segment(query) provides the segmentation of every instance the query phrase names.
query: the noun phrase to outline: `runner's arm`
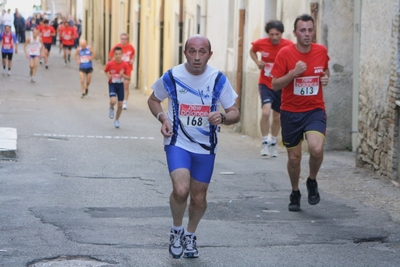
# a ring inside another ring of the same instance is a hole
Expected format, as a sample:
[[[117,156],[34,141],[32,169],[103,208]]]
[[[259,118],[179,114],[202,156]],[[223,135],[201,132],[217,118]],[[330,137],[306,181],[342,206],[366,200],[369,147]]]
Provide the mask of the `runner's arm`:
[[[95,57],[95,53],[93,49],[91,48],[93,47],[89,47],[89,51],[90,50],[92,54],[91,59],[92,61]]]
[[[172,136],[173,132],[173,130],[169,121],[166,115],[163,111],[161,104],[161,101],[155,97],[154,92],[150,95],[150,96],[148,100],[148,105],[150,110],[154,117],[155,117],[162,123],[161,130],[161,134],[165,137],[167,138]]]
[[[297,77],[303,73],[306,69],[307,68],[306,64],[302,61],[298,61],[295,66],[295,68],[291,70],[285,75],[281,77],[277,78],[273,77],[272,80],[272,89],[275,90],[280,90],[284,88]]]
[[[240,121],[240,114],[239,110],[236,105],[231,106],[233,107],[227,108],[225,110],[225,119],[224,124],[226,125],[230,125],[236,123]],[[221,116],[222,118],[222,115]]]
[[[30,42],[30,38],[28,38],[24,44],[24,52],[26,56],[27,58],[28,56],[28,52],[27,54],[26,48]]]
[[[76,49],[75,54],[74,56],[78,64],[79,66],[80,64],[79,53],[79,49]]]
[[[253,61],[255,62],[259,69],[263,69],[265,64],[263,61],[259,61],[258,58],[257,53],[252,50],[252,47],[250,50],[250,55]]]
[[[320,77],[321,85],[323,86],[327,86],[329,82],[330,72],[329,68],[326,68],[324,71],[324,72],[323,76]]]

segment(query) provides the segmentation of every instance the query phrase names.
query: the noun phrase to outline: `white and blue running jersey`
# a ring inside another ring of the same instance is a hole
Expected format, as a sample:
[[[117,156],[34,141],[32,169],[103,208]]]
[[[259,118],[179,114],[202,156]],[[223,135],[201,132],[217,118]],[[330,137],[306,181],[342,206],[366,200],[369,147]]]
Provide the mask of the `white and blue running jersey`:
[[[161,101],[168,98],[168,109],[167,116],[173,129],[173,135],[169,138],[164,138],[164,145],[175,145],[193,153],[204,154],[215,154],[217,150],[217,133],[218,127],[209,123],[207,117],[210,112],[219,111],[220,104],[225,109],[234,106],[237,95],[226,76],[214,68],[208,65],[204,73],[200,75],[193,75],[188,72],[184,64],[181,64],[168,71],[152,85],[155,97]]]

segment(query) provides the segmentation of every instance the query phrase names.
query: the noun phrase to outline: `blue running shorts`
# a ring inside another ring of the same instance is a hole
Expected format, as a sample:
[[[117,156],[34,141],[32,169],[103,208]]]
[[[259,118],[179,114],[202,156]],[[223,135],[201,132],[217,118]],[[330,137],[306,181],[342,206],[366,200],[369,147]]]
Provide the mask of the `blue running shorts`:
[[[317,132],[324,136],[325,136],[326,132],[326,127],[327,119],[325,111],[321,109],[316,109],[311,111],[303,112],[290,112],[281,110],[281,119],[282,139],[284,146],[288,149],[298,146],[300,142],[304,139],[304,134],[310,132]]]
[[[189,152],[179,147],[171,145],[166,145],[165,148],[167,160],[168,167],[170,173],[176,169],[180,168],[184,168],[190,171],[191,175],[196,181],[206,183],[210,183],[214,167],[215,158],[216,154],[200,154]]]
[[[261,100],[261,106],[263,106],[265,104],[271,103],[271,108],[275,111],[279,113],[280,112],[281,100],[281,96],[282,90],[280,90],[276,91],[269,88],[265,85],[263,84],[259,84],[259,92]]]
[[[109,96],[112,97],[117,97],[119,102],[124,100],[124,84],[122,83],[109,83]]]

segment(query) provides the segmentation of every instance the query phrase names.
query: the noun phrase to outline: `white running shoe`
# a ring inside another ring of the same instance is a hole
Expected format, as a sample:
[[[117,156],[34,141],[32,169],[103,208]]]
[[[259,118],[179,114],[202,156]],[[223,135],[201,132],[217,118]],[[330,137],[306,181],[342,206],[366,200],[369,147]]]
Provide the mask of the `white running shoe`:
[[[7,74],[7,70],[5,69],[3,69],[3,74],[6,75]]]
[[[272,143],[270,147],[272,148],[272,157],[278,157],[278,155],[277,146],[275,142],[273,145]]]
[[[179,231],[171,229],[170,236],[169,252],[174,259],[178,259],[182,256],[183,252],[184,233],[184,229],[182,229]]]
[[[183,257],[186,258],[197,258],[199,257],[199,253],[198,251],[196,242],[197,240],[196,236],[193,234],[191,235],[185,235],[184,244],[185,249],[184,249],[183,253]]]
[[[262,157],[263,156],[269,156],[270,153],[269,148],[269,144],[267,142],[263,142],[262,144],[262,148],[260,153]]]
[[[7,74],[9,76],[11,76],[11,71],[9,70]]]
[[[123,101],[123,110],[126,110],[127,109],[127,105],[126,101]]]
[[[117,120],[115,120],[114,123],[115,128],[119,128],[120,126],[119,121]]]
[[[109,118],[112,119],[114,118],[114,109],[110,107],[109,108]]]
[[[35,83],[35,81],[33,77],[31,79],[31,83]]]

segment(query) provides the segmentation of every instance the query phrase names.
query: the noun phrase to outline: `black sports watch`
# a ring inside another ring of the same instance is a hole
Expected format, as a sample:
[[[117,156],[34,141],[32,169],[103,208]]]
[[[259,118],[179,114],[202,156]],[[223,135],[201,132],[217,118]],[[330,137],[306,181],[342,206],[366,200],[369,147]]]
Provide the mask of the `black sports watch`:
[[[224,114],[220,113],[221,117],[221,124],[225,124],[224,123],[226,120],[226,116]]]

